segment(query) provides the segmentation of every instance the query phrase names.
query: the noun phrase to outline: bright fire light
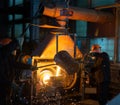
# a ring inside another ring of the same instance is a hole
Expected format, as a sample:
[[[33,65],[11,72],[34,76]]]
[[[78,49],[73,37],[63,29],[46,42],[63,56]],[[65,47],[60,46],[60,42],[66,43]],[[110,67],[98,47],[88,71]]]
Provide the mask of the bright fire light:
[[[48,84],[49,81],[51,76],[53,76],[53,73],[52,72],[48,70],[45,70],[41,72],[40,75],[40,79],[43,83],[44,84]]]
[[[56,76],[59,76],[60,72],[60,67],[58,65],[57,68]]]
[[[43,78],[43,83],[46,84],[48,83],[48,80],[50,80],[50,75],[49,74],[45,74]]]

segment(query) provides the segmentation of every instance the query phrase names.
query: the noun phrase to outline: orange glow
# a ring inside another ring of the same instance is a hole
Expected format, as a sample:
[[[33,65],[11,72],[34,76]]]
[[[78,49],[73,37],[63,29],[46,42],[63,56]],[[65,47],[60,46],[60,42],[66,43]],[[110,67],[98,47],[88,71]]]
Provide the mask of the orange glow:
[[[43,78],[43,82],[44,84],[48,84],[48,80],[50,80],[50,75],[49,74],[45,74]]]
[[[56,76],[59,76],[60,72],[60,67],[58,65],[57,68]]]
[[[57,46],[56,39],[56,35],[52,35],[48,37],[51,39],[47,44],[45,49],[44,47],[44,50],[40,56],[40,59],[47,59],[45,58],[50,59],[54,59],[54,55],[55,57],[57,47],[58,47],[58,51],[64,50],[68,52],[73,58],[74,56],[74,42],[70,36],[68,35],[60,35],[58,38],[58,44]],[[78,47],[76,45],[76,58],[81,58],[82,56],[82,54]]]
[[[66,21],[64,20],[57,20],[57,22],[61,27],[65,27],[66,23]]]
[[[51,76],[53,76],[52,72],[49,70],[43,70],[45,71],[41,71],[39,75],[40,81],[41,81],[43,85],[47,85],[49,82]]]

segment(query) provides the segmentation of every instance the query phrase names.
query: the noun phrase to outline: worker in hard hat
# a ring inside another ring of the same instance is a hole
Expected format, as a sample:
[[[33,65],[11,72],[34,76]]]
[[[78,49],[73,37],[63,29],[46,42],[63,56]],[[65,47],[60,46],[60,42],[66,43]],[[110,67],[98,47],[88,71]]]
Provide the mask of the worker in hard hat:
[[[85,65],[87,65],[86,68],[89,68],[90,78],[90,85],[92,86],[96,86],[97,88],[97,96],[98,96],[97,98],[99,102],[100,105],[106,105],[108,98],[109,89],[110,79],[110,63],[108,54],[106,52],[102,52],[101,50],[101,46],[97,44],[95,44],[91,46],[91,49],[89,55],[88,53],[85,59],[89,60],[88,59],[90,60],[86,62],[89,63]]]
[[[94,52],[101,53],[101,46],[97,44],[95,44],[91,46],[91,51],[89,52]]]

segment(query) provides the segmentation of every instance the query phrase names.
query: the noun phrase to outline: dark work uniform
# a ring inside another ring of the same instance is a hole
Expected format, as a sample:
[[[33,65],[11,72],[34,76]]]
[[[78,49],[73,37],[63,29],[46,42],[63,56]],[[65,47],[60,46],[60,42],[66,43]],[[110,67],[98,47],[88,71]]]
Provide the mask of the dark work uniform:
[[[103,82],[102,80],[99,84],[98,82],[98,97],[100,105],[106,105],[108,99],[109,91],[110,77],[110,64],[109,57],[107,53],[104,52],[101,54],[103,59],[102,62],[101,69],[103,73]]]
[[[10,102],[11,86],[17,72],[17,69],[15,68],[20,68],[24,66],[22,65],[16,61],[16,56],[15,56],[11,53],[18,48],[18,44],[17,40],[14,40],[12,41],[8,44],[4,46],[0,47],[0,105],[11,105]],[[26,69],[30,68],[30,66],[28,65],[23,67]]]
[[[108,54],[104,52],[102,53],[98,53],[95,52],[88,54],[85,59],[86,59],[86,69],[88,69],[91,77],[90,76],[90,81],[91,85],[95,86],[97,87],[97,91],[98,99],[100,105],[106,105],[108,98],[109,87],[110,81],[110,63]]]

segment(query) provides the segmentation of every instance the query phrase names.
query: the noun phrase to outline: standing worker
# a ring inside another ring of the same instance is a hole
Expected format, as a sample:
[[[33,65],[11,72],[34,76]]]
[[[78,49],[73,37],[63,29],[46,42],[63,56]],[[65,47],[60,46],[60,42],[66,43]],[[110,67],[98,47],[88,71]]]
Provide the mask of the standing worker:
[[[0,105],[9,105],[13,104],[11,102],[11,95],[12,85],[14,84],[12,84],[18,71],[18,69],[31,69],[31,65],[23,64],[17,61],[17,49],[19,48],[19,44],[17,40],[16,39],[4,38],[5,39],[1,39],[0,42],[0,86],[1,84],[0,89]]]
[[[110,63],[108,54],[105,52],[101,52],[101,47],[97,44],[93,44],[95,45],[92,45],[90,53],[87,55],[85,59],[89,59],[90,58],[90,62],[88,63],[92,63],[85,66],[90,69],[89,70],[89,71],[91,75],[91,80],[90,80],[94,87],[95,85],[97,88],[97,94],[98,98],[97,96],[100,105],[106,105],[108,98],[109,89],[110,79]],[[89,58],[87,58],[88,56]]]

